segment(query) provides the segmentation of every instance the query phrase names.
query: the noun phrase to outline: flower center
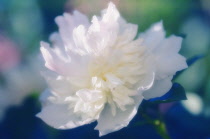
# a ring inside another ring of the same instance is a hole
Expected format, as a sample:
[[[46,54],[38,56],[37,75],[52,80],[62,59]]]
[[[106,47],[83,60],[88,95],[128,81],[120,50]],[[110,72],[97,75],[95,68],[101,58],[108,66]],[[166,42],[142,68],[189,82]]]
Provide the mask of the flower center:
[[[116,112],[116,108],[120,108],[122,111],[126,110],[126,105],[130,105],[134,103],[134,101],[132,97],[133,96],[137,94],[137,90],[134,86],[139,83],[141,77],[145,72],[142,61],[142,54],[144,50],[135,45],[130,44],[123,46],[115,46],[114,48],[110,49],[104,50],[102,55],[94,57],[89,64],[89,73],[91,78],[92,76],[91,85],[91,89],[96,90],[100,90],[106,99],[105,103],[111,104],[110,105],[112,109],[112,113],[114,116]],[[129,49],[133,49],[133,51],[127,51],[127,47],[129,47]],[[138,49],[135,48],[138,47]]]

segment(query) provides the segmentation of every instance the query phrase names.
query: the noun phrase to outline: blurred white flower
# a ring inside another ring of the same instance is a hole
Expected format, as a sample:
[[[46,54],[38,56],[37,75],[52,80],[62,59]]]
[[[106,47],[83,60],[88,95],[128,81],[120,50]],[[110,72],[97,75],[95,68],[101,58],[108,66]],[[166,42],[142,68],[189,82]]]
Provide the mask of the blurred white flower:
[[[28,62],[24,64],[21,64],[12,69],[9,70],[2,73],[1,73],[4,78],[5,82],[5,84],[1,86],[0,87],[0,121],[4,118],[5,112],[9,107],[14,106],[20,105],[26,97],[30,96],[33,93],[38,93],[42,91],[43,91],[46,86],[46,85],[43,79],[39,73],[41,69],[40,64],[41,66],[40,61],[37,57],[38,56],[34,56],[30,58],[28,58]]]
[[[203,105],[204,107],[203,103],[202,98],[195,93],[189,92],[186,93],[187,95],[188,100],[186,101],[182,101],[182,103],[181,103],[184,107],[185,108],[192,114],[197,115],[201,114],[201,113],[203,109]]]
[[[33,93],[35,93],[42,92],[46,86],[45,82],[44,82],[43,78],[40,74],[40,70],[42,70],[41,63],[41,62],[38,56],[34,55],[26,59],[29,60],[24,64],[20,65],[5,73],[4,74],[5,79],[7,83],[6,85],[7,87],[10,91],[8,92],[11,98],[13,98],[12,102],[10,102],[14,105],[17,105],[21,103],[25,98]]]
[[[41,42],[41,51],[45,61],[45,66],[49,69],[43,72],[50,88],[44,92],[41,97],[43,104],[43,109],[37,116],[53,127],[60,129],[68,129],[77,127],[97,120],[98,124],[95,128],[100,131],[100,136],[116,131],[128,125],[132,118],[136,115],[139,105],[144,98],[147,99],[164,95],[171,87],[171,80],[173,75],[178,71],[187,67],[185,58],[178,54],[181,47],[182,38],[173,36],[166,39],[163,27],[162,22],[154,24],[149,30],[141,34],[136,40],[137,30],[137,25],[126,22],[121,16],[113,3],[109,3],[108,9],[102,11],[102,16],[93,16],[91,24],[88,20],[86,16],[76,11],[71,15],[66,13],[62,16],[56,17],[56,22],[59,27],[59,32],[51,35],[50,39],[52,43],[52,48],[49,43]]]

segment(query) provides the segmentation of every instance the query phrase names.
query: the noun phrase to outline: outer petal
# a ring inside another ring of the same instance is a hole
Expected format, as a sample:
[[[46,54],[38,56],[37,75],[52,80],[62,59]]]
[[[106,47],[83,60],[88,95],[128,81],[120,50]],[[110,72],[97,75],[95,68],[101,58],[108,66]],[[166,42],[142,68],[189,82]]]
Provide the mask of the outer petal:
[[[115,5],[114,5],[111,1],[108,6],[108,8],[103,11],[102,12],[102,21],[106,23],[109,23],[110,24],[117,21],[120,16],[120,14],[118,10],[117,10]]]
[[[62,51],[65,51],[65,48],[63,47],[64,45],[60,35],[58,32],[55,32],[51,34],[49,38],[49,39],[52,43],[54,48],[55,47],[60,47],[58,48],[62,49]]]
[[[176,72],[181,70],[187,68],[186,59],[182,56],[178,54],[179,51],[181,47],[182,38],[174,36],[165,39],[165,35],[163,27],[162,22],[160,22],[155,24],[145,33],[140,35],[141,38],[143,38],[143,45],[145,45],[148,47],[148,51],[152,54],[152,59],[148,60],[154,66],[153,69],[155,69],[155,81],[153,87],[147,91],[146,90],[143,94],[146,100],[147,99],[148,99],[161,96],[168,92],[172,85],[171,81],[172,77]]]
[[[144,99],[148,99],[162,96],[169,91],[172,86],[172,85],[171,81],[172,77],[167,77],[167,78],[160,80],[155,80],[155,81],[152,87],[148,90],[144,92],[143,93]]]
[[[45,71],[41,73],[45,78],[47,82],[50,89],[58,95],[62,97],[67,97],[71,95],[74,95],[78,89],[82,88],[86,88],[88,83],[89,83],[89,78],[87,78],[83,76],[83,77],[73,77],[73,76],[70,78],[62,76],[59,75],[53,72],[49,71]],[[84,78],[83,80],[80,79],[82,78],[84,77]]]
[[[64,95],[60,95],[55,92],[48,89],[46,89],[40,96],[39,100],[41,101],[42,107],[46,107],[46,106],[58,104],[58,105],[62,105],[67,104],[67,99],[66,99],[67,97],[62,96]]]
[[[40,102],[41,100],[42,106],[44,106],[50,104],[51,104],[51,100],[48,98],[52,95],[51,90],[50,92],[47,88],[45,91],[43,91],[39,98]]]
[[[49,69],[61,75],[74,77],[77,76],[81,77],[82,76],[87,76],[88,72],[87,70],[88,66],[87,66],[89,58],[89,56],[82,56],[78,54],[73,52],[69,53],[71,57],[68,57],[68,59],[64,59],[66,58],[62,55],[66,55],[65,54],[62,50],[60,51],[59,52],[60,48],[56,47],[56,49],[51,48],[48,43],[42,42],[41,43],[41,48],[40,48],[45,61],[45,66]]]
[[[63,42],[59,33],[55,32],[51,34],[49,38],[50,41],[52,45],[52,48],[50,49],[53,49],[54,53],[59,56],[60,59],[64,61],[70,61],[71,58],[70,57],[66,52]]]
[[[82,119],[78,117],[68,108],[68,105],[64,104],[53,104],[52,102],[52,104],[45,106],[40,113],[37,114],[37,117],[41,118],[44,121],[51,126],[58,129],[69,129],[77,127],[88,123],[92,122],[92,119],[88,119],[84,121],[80,120]]]
[[[93,50],[96,54],[98,54],[101,52],[103,53],[104,48],[111,46],[113,46],[116,41],[119,29],[118,18],[119,20],[120,15],[114,4],[110,2],[108,8],[103,12],[102,17],[97,18],[96,16],[93,16],[92,21],[92,23],[88,30],[87,37],[87,41],[90,47],[91,46]]]
[[[155,49],[158,45],[160,43],[164,40],[165,36],[165,32],[164,30],[162,21],[159,22],[154,24],[144,33],[142,33],[139,35],[140,36],[138,37],[143,39],[143,41],[142,45],[145,46],[149,47],[150,51],[151,50]]]
[[[137,34],[138,28],[139,27],[135,24],[128,23],[121,17],[122,18],[118,18],[120,19],[118,20],[120,28],[119,27],[118,45],[122,45],[130,42],[133,41]]]
[[[182,38],[174,36],[171,36],[163,41],[159,46],[154,53],[156,55],[155,57],[155,61],[157,73],[156,72],[157,78],[155,79],[162,79],[168,76],[173,76],[176,72],[184,69],[187,68],[186,59],[182,56],[178,54],[179,51],[181,47]]]
[[[84,15],[81,13],[77,11],[75,11],[74,10],[73,15],[67,14],[69,13],[64,13],[64,15],[62,16],[58,16],[55,20],[59,27],[59,32],[64,43],[66,45],[69,47],[73,47],[74,43],[72,37],[72,35],[73,29],[80,25],[88,26],[89,24],[88,18]]]
[[[182,56],[178,54],[174,54],[168,57],[171,57],[169,58],[165,56],[161,57],[161,56],[156,59],[159,62],[156,62],[156,69],[157,67],[156,76],[157,74],[156,79],[162,79],[168,77],[166,76],[171,76],[175,75],[176,72],[184,69],[188,67],[186,63],[186,59]]]
[[[163,42],[158,46],[160,46],[159,49],[156,50],[160,50],[158,51],[165,53],[177,53],[179,52],[181,48],[183,38],[182,40],[182,38],[177,36],[171,35],[171,36],[163,40]]]
[[[63,59],[62,54],[59,54],[56,52],[51,48],[50,47],[48,43],[42,42],[41,43],[41,47],[40,49],[42,53],[43,57],[45,61],[45,66],[51,70],[52,70],[63,75],[66,75],[68,72],[68,63],[70,63],[70,59],[65,59],[64,61],[64,57]]]
[[[47,82],[50,89],[57,94],[61,96],[67,96],[71,95],[76,92],[75,88],[72,88],[70,81],[62,76],[60,76],[54,73],[49,71],[44,71],[46,72],[42,72],[42,74],[45,78]]]
[[[73,50],[72,48],[71,51],[73,51],[81,55],[86,55],[90,53],[91,51],[91,50],[88,44],[87,43],[86,38],[85,34],[86,36],[86,30],[85,26],[81,25],[78,26],[78,27],[73,30],[73,35],[72,35],[74,42],[75,46]]]
[[[112,132],[117,131],[123,128],[124,127],[126,127],[136,114],[138,109],[139,104],[140,104],[143,99],[143,98],[140,94],[139,96],[135,96],[135,105],[131,105],[126,107],[128,108],[124,111],[119,110],[121,109],[117,109],[116,114],[114,117],[112,114],[112,110],[110,106],[108,105],[106,106],[100,115],[99,119],[98,120],[98,125],[94,128],[98,130],[99,130],[100,136],[102,136]]]

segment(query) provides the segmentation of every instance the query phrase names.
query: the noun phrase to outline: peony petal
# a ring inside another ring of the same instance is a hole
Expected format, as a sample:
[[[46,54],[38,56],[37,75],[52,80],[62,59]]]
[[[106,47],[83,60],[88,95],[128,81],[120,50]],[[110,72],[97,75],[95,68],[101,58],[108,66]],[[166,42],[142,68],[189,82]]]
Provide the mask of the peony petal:
[[[44,106],[41,112],[37,114],[37,117],[41,118],[42,120],[51,126],[58,129],[69,129],[77,127],[91,122],[93,121],[90,119],[88,119],[84,121],[80,120],[82,119],[78,117],[68,108],[68,105],[64,104],[53,104],[53,103],[50,105]]]
[[[138,25],[134,24],[128,23],[121,17],[118,22],[119,22],[119,27],[120,25],[118,40],[118,45],[120,45],[120,46],[130,42],[133,41],[137,34],[138,29]]]
[[[164,30],[162,21],[159,22],[154,24],[144,33],[142,33],[139,35],[140,36],[138,37],[143,39],[142,45],[145,46],[149,47],[150,51],[151,50],[155,49],[158,45],[160,43],[164,40],[165,36],[165,32]]]
[[[86,29],[83,25],[79,25],[78,27],[73,30],[73,37],[72,35],[75,45],[74,49],[70,50],[73,51],[74,51],[81,55],[86,55],[92,52],[91,51],[91,50],[88,44],[87,43],[86,38],[85,34],[86,36]]]
[[[69,64],[67,63],[70,63],[70,59],[66,59],[61,55],[63,54],[60,54],[51,48],[49,44],[44,42],[41,42],[41,47],[40,49],[42,53],[42,55],[45,60],[45,66],[51,70],[55,71],[56,72],[61,74],[62,75],[66,75],[70,72],[68,72],[69,66],[68,68]]]
[[[55,60],[53,57],[55,57],[55,52],[54,54],[50,47],[48,43],[42,42],[41,43],[41,48],[40,49],[42,53],[44,59],[46,63],[45,64],[46,67],[52,70],[55,70],[57,68],[55,64],[55,61],[59,61],[59,60],[56,56]]]
[[[71,83],[68,79],[62,76],[58,75],[55,73],[48,71],[44,71],[46,72],[42,72],[42,74],[45,78],[48,84],[50,89],[54,92],[62,96],[68,96],[73,94],[74,93],[75,93],[77,88],[72,88]]]
[[[63,50],[65,50],[63,46],[64,46],[62,39],[58,32],[55,32],[51,34],[49,38],[50,42],[51,41],[53,45],[54,48],[54,46],[58,47]]]
[[[117,10],[115,5],[111,2],[108,4],[108,8],[107,9],[103,11],[102,16],[102,21],[106,23],[112,24],[112,23],[117,21],[120,16],[120,14],[118,10]]]
[[[117,131],[123,128],[124,127],[126,127],[136,114],[138,109],[139,104],[142,102],[143,98],[141,95],[137,95],[139,96],[135,96],[135,105],[133,105],[127,106],[125,111],[121,111],[118,107],[116,113],[116,114],[117,115],[113,116],[111,107],[108,105],[106,105],[106,106],[100,115],[99,119],[97,120],[98,122],[97,126],[95,128],[96,130],[100,130],[99,131],[100,136],[102,136],[112,132]]]
[[[162,79],[168,76],[172,76],[175,75],[176,72],[184,69],[188,67],[186,61],[186,59],[182,56],[178,54],[179,51],[181,47],[182,38],[174,36],[172,36],[162,41],[162,42],[159,46],[159,48],[154,51],[155,57],[155,63],[157,72],[156,75],[156,79]]]
[[[172,77],[167,77],[167,78],[160,80],[155,80],[154,85],[148,90],[144,92],[143,93],[144,99],[148,99],[162,96],[169,91],[172,86],[172,85],[171,81]]]
[[[70,34],[69,39],[74,28],[80,25],[89,26],[89,21],[87,17],[87,16],[84,15],[78,11],[74,11],[73,14],[73,15],[66,13],[63,14],[63,16],[60,16],[56,17],[55,21],[59,27],[59,33],[61,33],[62,38],[63,36],[64,35],[68,35],[64,37],[66,37]]]
[[[98,54],[103,52],[104,49],[110,46],[113,46],[116,41],[119,29],[119,27],[118,20],[120,16],[118,11],[113,3],[110,2],[108,8],[103,12],[102,17],[97,18],[96,16],[93,16],[92,20],[92,24],[89,28],[87,32],[88,32],[87,37],[87,42],[90,47]]]
[[[88,72],[87,70],[87,66],[89,58],[89,56],[82,56],[75,53],[71,52],[71,58],[69,57],[71,59],[64,59],[66,58],[62,55],[66,54],[60,53],[61,51],[58,52],[57,50],[50,48],[49,44],[44,42],[41,42],[41,47],[40,49],[45,60],[45,66],[51,70],[61,75],[75,77],[82,77],[87,76]]]
[[[153,72],[149,72],[149,73],[144,75],[143,77],[142,75],[143,79],[140,83],[141,86],[138,86],[138,89],[144,90],[148,90],[149,89],[153,86],[155,78],[155,73]]]
[[[112,84],[115,85],[115,86],[124,84],[124,82],[120,79],[114,75],[109,73],[110,74],[106,74],[105,76],[107,80],[108,81]]]
[[[73,39],[73,34],[72,34],[74,29],[80,25],[82,25],[86,27],[90,26],[89,25],[89,22],[87,17],[79,12],[74,10],[73,15],[67,14],[69,13],[64,13],[63,16],[58,16],[55,20],[57,24],[59,27],[59,33],[61,36],[61,37],[66,49],[70,50],[74,49],[72,50],[76,49],[75,43]]]
[[[63,16],[60,16],[56,17],[55,21],[59,27],[59,29],[63,29],[66,30],[66,29],[70,32],[68,33],[72,32],[74,28],[80,25],[90,26],[89,25],[89,21],[87,17],[88,16],[86,16],[78,11],[74,11],[72,15],[68,13],[64,13]]]
[[[55,92],[48,89],[46,89],[41,95],[39,99],[41,101],[42,107],[43,107],[53,104],[60,104],[58,105],[62,104],[66,104],[66,102],[67,104],[66,99],[69,95],[67,96],[61,95]]]
[[[67,96],[75,94],[78,89],[82,88],[86,88],[88,83],[89,83],[89,78],[84,76],[82,73],[79,77],[75,72],[76,75],[72,75],[71,78],[62,76],[55,73],[56,72],[46,71],[42,71],[42,76],[44,76],[48,84],[50,89],[57,94],[61,96]],[[82,81],[81,78],[84,78]],[[79,70],[78,71],[79,73]]]
[[[89,27],[90,22],[89,24],[89,20],[87,16],[76,10],[73,12],[74,23],[75,21],[75,27],[79,25],[83,25],[87,27],[88,25]],[[68,22],[71,22],[71,20],[72,19],[68,18]]]
[[[183,38],[179,37],[173,35],[163,40],[163,42],[159,45],[160,47],[156,50],[163,53],[178,53],[180,51],[182,43],[182,39]]]
[[[49,99],[48,98],[54,94],[50,93],[52,92],[48,90],[50,89],[45,89],[47,90],[43,91],[39,98],[40,102],[41,100],[42,106],[47,106],[45,105],[51,104],[51,100]]]
[[[76,94],[82,101],[87,103],[92,102],[98,101],[98,100],[103,98],[104,97],[101,91],[99,90],[93,90],[83,89],[78,91],[77,90]]]
[[[172,76],[176,74],[176,72],[184,69],[188,67],[186,62],[186,58],[185,58],[182,56],[178,54],[172,54],[169,56],[165,56],[160,54],[160,57],[159,55],[157,59],[156,57],[156,79],[162,79],[167,77],[168,76]],[[171,58],[168,58],[169,57]]]

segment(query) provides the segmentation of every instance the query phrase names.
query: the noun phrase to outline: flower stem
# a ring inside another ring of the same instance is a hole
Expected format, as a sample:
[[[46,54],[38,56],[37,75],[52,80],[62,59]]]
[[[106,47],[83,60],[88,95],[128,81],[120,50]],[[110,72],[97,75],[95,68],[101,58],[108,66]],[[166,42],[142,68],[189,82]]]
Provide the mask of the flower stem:
[[[170,139],[170,137],[167,132],[167,130],[164,123],[163,122],[159,120],[155,120],[153,124],[155,129],[160,136],[164,139]]]
[[[163,117],[158,108],[157,106],[156,113],[157,113],[159,118],[158,119],[154,119],[152,118],[147,114],[145,112],[141,107],[138,112],[145,120],[146,121],[142,123],[142,122],[137,123],[136,125],[140,125],[138,126],[145,124],[151,124],[159,135],[164,139],[170,139],[170,136],[168,134],[164,121]]]

